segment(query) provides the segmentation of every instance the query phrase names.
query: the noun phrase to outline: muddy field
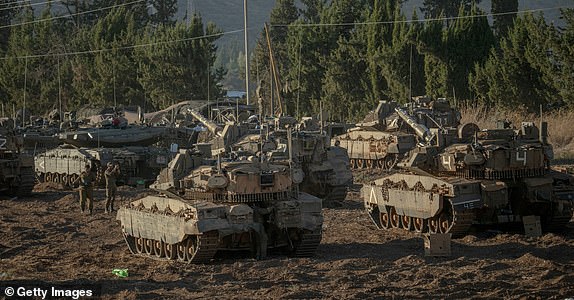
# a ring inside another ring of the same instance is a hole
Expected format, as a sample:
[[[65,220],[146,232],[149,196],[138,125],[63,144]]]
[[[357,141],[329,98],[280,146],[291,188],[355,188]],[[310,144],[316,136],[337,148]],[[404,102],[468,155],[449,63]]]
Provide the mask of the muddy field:
[[[275,254],[260,262],[251,258],[221,259],[208,265],[188,265],[183,263],[160,261],[132,256],[126,246],[114,214],[103,214],[103,191],[97,191],[94,216],[80,214],[76,193],[45,184],[36,187],[36,193],[27,199],[0,199],[0,284],[42,284],[49,285],[54,283],[95,284],[100,287],[104,299],[258,298],[458,298],[563,299],[574,297],[574,224],[572,220],[563,234],[546,234],[539,238],[531,238],[515,233],[486,232],[468,235],[461,239],[453,240],[451,258],[424,257],[422,237],[399,230],[387,232],[378,231],[366,217],[357,193],[352,193],[341,207],[325,209],[324,235],[315,257],[309,259],[291,258]],[[143,193],[129,188],[120,188],[121,202],[125,203]],[[129,269],[129,277],[120,279],[110,272],[115,268]]]

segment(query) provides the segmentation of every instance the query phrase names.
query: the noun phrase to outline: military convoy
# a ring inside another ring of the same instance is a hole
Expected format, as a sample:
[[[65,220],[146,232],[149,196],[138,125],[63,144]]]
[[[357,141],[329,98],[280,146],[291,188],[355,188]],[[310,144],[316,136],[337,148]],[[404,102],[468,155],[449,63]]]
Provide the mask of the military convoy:
[[[396,106],[395,113],[417,134],[417,146],[411,149],[397,165],[398,170],[376,180],[372,184],[364,186],[361,191],[365,206],[373,222],[381,229],[398,228],[416,232],[451,233],[455,236],[464,235],[472,224],[520,223],[523,216],[536,215],[541,217],[543,230],[561,229],[573,217],[572,201],[574,197],[574,186],[562,175],[550,170],[549,163],[553,156],[552,147],[547,141],[547,124],[542,121],[540,126],[524,121],[518,129],[509,128],[508,123],[500,123],[498,128],[481,130],[474,124],[467,124],[457,127],[430,128],[418,122],[415,116]]]
[[[13,121],[7,119],[0,119],[0,194],[12,196],[26,196],[31,194],[35,181],[34,176],[34,165],[32,156],[22,152],[23,144],[23,139],[15,134]]]
[[[182,151],[170,164],[168,171],[161,174],[157,184],[152,186],[168,196],[148,196],[130,203],[118,211],[117,218],[121,224],[125,239],[131,252],[135,254],[195,263],[209,262],[217,253],[226,250],[244,250],[251,251],[258,257],[264,257],[268,249],[285,249],[296,256],[304,257],[313,255],[321,240],[323,219],[321,199],[300,191],[297,186],[302,180],[301,170],[285,165],[277,165],[256,160],[221,162],[216,166],[196,166],[195,161]]]

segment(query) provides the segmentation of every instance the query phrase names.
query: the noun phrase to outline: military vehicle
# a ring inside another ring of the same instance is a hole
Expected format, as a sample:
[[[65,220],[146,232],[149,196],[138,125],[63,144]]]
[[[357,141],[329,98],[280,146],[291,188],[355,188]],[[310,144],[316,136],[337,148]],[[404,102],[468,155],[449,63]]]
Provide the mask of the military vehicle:
[[[416,147],[417,138],[413,129],[400,118],[394,109],[401,106],[396,102],[381,101],[375,111],[366,117],[363,123],[358,123],[357,127],[349,129],[346,133],[333,137],[331,141],[333,145],[337,145],[347,150],[352,168],[362,169],[366,168],[370,169],[377,168],[388,170],[392,169],[400,159],[404,157],[407,152]],[[459,125],[460,113],[451,107],[445,98],[440,98],[434,101],[427,97],[413,97],[413,101],[402,107],[409,112],[416,122],[429,128],[445,128]]]
[[[120,148],[77,148],[69,145],[65,145],[39,154],[35,157],[35,167],[36,175],[40,181],[61,183],[65,186],[72,186],[87,164],[91,165],[92,169],[96,174],[96,183],[100,185],[105,184],[104,179],[104,175],[105,167],[108,162],[116,162],[120,165],[121,173],[117,180],[119,185],[125,184],[134,186],[142,183],[148,183],[153,182],[162,168],[166,167],[170,159],[171,155],[168,149],[152,147],[139,147],[135,146]]]
[[[189,155],[180,152],[170,165],[169,172],[162,174],[162,178],[172,182],[157,182],[154,187],[161,190],[165,196],[148,196],[130,203],[118,211],[117,218],[120,222],[127,245],[132,253],[164,259],[176,259],[182,261],[196,263],[207,263],[219,252],[227,250],[249,250],[256,253],[257,257],[264,257],[268,248],[279,248],[287,250],[296,256],[303,257],[312,256],[321,240],[323,219],[321,211],[321,199],[299,191],[297,186],[301,178],[301,172],[286,165],[278,165],[257,161],[247,161],[221,162],[217,166],[208,166],[196,167],[190,172],[185,170],[195,167]]]
[[[14,124],[12,120],[8,119],[0,119],[0,194],[15,196],[26,196],[31,194],[35,182],[34,175],[34,160],[33,156],[26,154],[22,152],[23,144],[23,140],[21,136],[17,136],[14,130]]]
[[[318,129],[316,130],[297,130],[292,132],[293,158],[302,168],[305,175],[300,187],[303,191],[328,201],[337,201],[345,199],[348,187],[352,182],[352,174],[350,169],[348,156],[345,150],[337,146],[329,146],[329,136],[321,131],[319,125],[311,126],[307,120],[306,129]],[[287,116],[273,119],[266,123],[260,125],[255,123],[227,123],[223,127],[206,118],[198,111],[189,108],[188,112],[205,127],[210,135],[199,140],[211,144],[212,156],[221,155],[225,153],[236,156],[253,156],[264,152],[275,164],[288,164],[289,152],[286,126],[293,128],[300,127],[294,118]]]
[[[563,228],[573,216],[574,187],[564,175],[549,169],[549,162],[553,156],[552,148],[547,139],[547,124],[542,121],[539,128],[532,122],[523,122],[518,130],[509,128],[508,124],[500,123],[497,129],[480,129],[474,124],[467,124],[454,128],[430,129],[419,123],[405,110],[394,108],[398,115],[416,132],[420,145],[412,149],[398,165],[398,170],[363,187],[361,191],[365,206],[373,222],[381,229],[396,228],[419,232],[452,233],[455,237],[465,234],[471,225],[498,225],[502,223],[520,223],[525,215],[540,215],[543,230],[549,231]]]

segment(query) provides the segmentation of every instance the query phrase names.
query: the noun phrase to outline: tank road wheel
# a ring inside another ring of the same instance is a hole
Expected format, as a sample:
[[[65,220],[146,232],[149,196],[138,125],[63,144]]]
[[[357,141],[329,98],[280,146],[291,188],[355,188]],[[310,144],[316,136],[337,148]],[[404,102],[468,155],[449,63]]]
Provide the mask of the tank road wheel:
[[[438,224],[439,222],[439,232],[442,233],[447,233],[450,229],[453,223],[453,220],[451,216],[445,213],[442,213],[439,217]]]
[[[437,217],[433,217],[428,219],[428,228],[430,233],[439,233],[439,220]]]
[[[375,160],[368,159],[370,160],[366,160],[366,164],[368,169],[373,169],[373,161]]]
[[[69,175],[69,185],[72,186],[73,186],[75,181],[77,180],[78,176],[74,174],[70,174],[72,175]]]
[[[419,218],[416,217],[412,218],[412,225],[415,232],[420,233],[424,232],[427,228],[426,227],[426,223],[424,219],[423,218]]]
[[[69,184],[69,175],[65,174],[63,174],[61,179],[61,183],[62,182],[64,186],[68,186]]]
[[[389,214],[390,222],[392,228],[400,228],[400,217],[397,213],[395,208],[393,207],[392,206],[389,210]]]
[[[164,243],[164,249],[165,257],[171,260],[175,259],[177,256],[177,245]]]
[[[382,229],[389,229],[391,225],[390,224],[390,219],[388,211],[385,209],[384,211],[380,212],[379,217],[379,219],[381,226]]]
[[[384,169],[385,167],[385,160],[386,159],[382,158],[378,160],[377,161],[377,167],[381,169]]]
[[[143,253],[144,247],[144,239],[140,237],[136,238],[135,239],[135,248],[137,253]]]
[[[386,170],[390,170],[396,165],[397,161],[397,155],[395,154],[388,154],[384,159],[384,165],[383,169]]]
[[[52,181],[55,183],[59,183],[60,181],[60,174],[56,173],[55,172],[52,176]]]
[[[161,258],[165,257],[164,256],[164,252],[165,248],[164,243],[163,241],[155,241],[154,239],[153,244],[153,251],[156,257]]]
[[[144,239],[144,251],[147,255],[151,255],[154,254],[154,240],[148,239]]]
[[[185,242],[185,248],[186,254],[185,252],[186,260],[187,261],[191,261],[193,258],[197,250],[197,241],[195,237],[189,237]]]
[[[357,164],[356,159],[350,159],[350,168],[353,169],[357,169]]]
[[[46,173],[44,178],[44,182],[51,182],[52,180],[52,174],[50,173]]]
[[[364,164],[364,160],[362,159],[358,159],[357,162],[357,166],[358,164],[357,168],[359,169],[363,169],[365,168]]]
[[[177,250],[176,248],[177,256],[178,260],[185,261],[186,259],[186,248],[184,244],[184,242],[181,242],[177,244]]]
[[[404,215],[402,216],[401,217],[401,222],[402,228],[408,231],[412,230],[411,229],[412,223],[412,218],[410,216],[406,216]]]

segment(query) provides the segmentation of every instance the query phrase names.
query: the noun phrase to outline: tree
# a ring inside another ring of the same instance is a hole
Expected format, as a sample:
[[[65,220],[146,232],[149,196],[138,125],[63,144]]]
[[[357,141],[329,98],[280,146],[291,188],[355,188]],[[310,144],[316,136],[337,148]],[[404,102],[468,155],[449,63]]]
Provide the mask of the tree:
[[[224,92],[220,84],[221,80],[225,74],[222,69],[213,68],[215,60],[216,47],[214,43],[218,39],[220,31],[211,23],[204,27],[201,17],[194,15],[189,26],[181,22],[177,22],[174,26],[160,25],[154,30],[149,30],[149,34],[142,36],[141,44],[154,44],[149,47],[143,47],[136,50],[139,63],[139,74],[138,81],[145,90],[146,96],[151,102],[155,108],[164,108],[174,103],[185,99],[192,100],[204,100],[208,98],[208,91],[212,99],[222,96]]]
[[[12,19],[20,12],[22,4],[11,0],[0,0],[0,27],[3,27],[11,24]],[[1,53],[6,50],[10,34],[10,27],[6,27],[4,28],[0,28],[0,54]]]
[[[493,15],[493,28],[494,32],[499,39],[507,35],[508,30],[513,26],[514,20],[516,17],[516,13],[518,10],[518,0],[492,0],[491,7],[491,11]]]
[[[419,40],[421,52],[425,53],[425,73],[427,81],[426,91],[428,95],[435,97],[455,96],[462,99],[472,99],[467,80],[469,75],[473,70],[474,63],[483,63],[488,57],[489,52],[495,43],[495,39],[486,17],[473,17],[471,18],[459,18],[444,28],[439,21],[431,22],[426,26],[425,31]],[[469,11],[465,11],[465,7],[461,6],[458,16],[474,16],[483,14],[475,5]]]
[[[149,0],[150,4],[152,5],[155,12],[150,15],[150,21],[155,24],[175,24],[174,17],[177,11],[177,0]]]
[[[479,100],[488,104],[512,108],[524,105],[535,111],[540,104],[545,104],[549,102],[548,96],[557,93],[554,89],[545,82],[543,73],[540,67],[540,63],[533,63],[532,59],[538,51],[536,47],[543,47],[544,41],[538,40],[536,32],[544,22],[543,17],[534,18],[531,14],[516,19],[515,24],[509,32],[507,37],[502,39],[499,50],[492,49],[488,58],[484,64],[476,63],[474,74],[469,77],[469,84]],[[545,54],[543,59],[548,59]]]
[[[465,11],[469,11],[473,4],[478,4],[482,0],[424,0],[421,10],[424,14],[425,18],[436,18],[442,15],[448,18],[458,16],[459,10],[462,6]]]

